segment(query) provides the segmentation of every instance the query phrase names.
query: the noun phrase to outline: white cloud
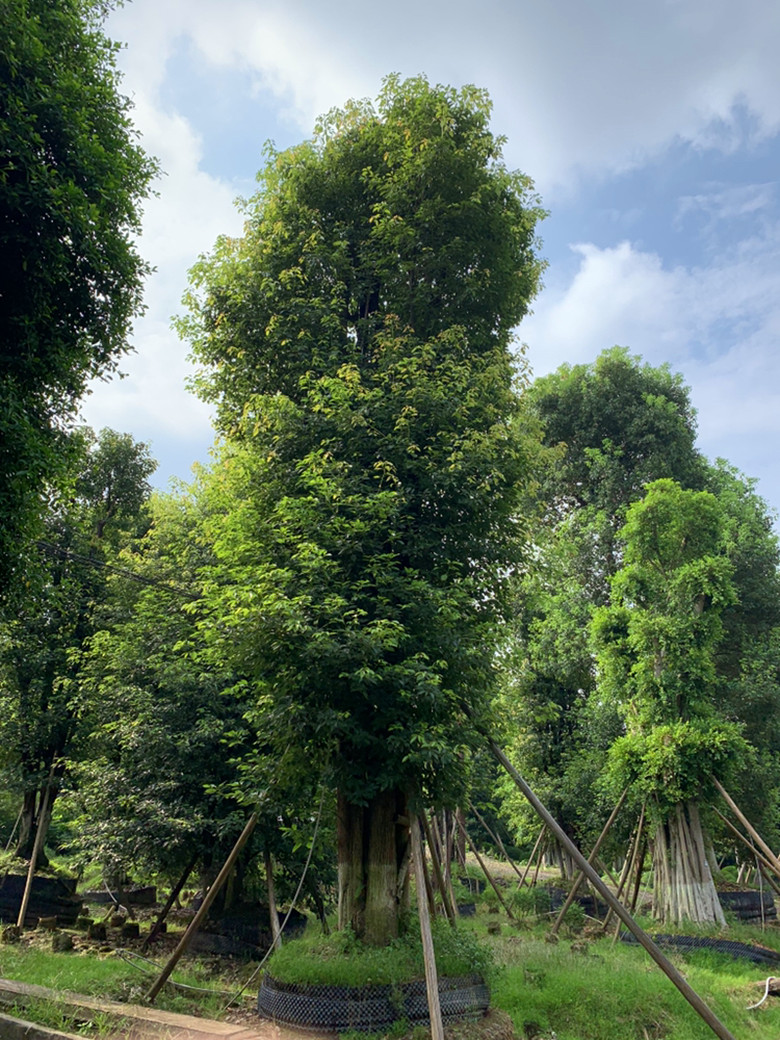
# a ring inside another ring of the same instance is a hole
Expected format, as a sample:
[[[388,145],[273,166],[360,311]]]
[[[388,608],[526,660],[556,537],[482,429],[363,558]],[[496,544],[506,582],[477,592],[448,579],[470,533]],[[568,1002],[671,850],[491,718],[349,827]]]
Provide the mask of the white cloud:
[[[389,6],[358,4],[356,0],[274,2],[268,0],[137,0],[112,18],[112,29],[130,42],[126,66],[156,85],[175,39],[189,37],[210,65],[252,71],[306,134],[317,115],[353,96],[375,95],[381,77],[392,70],[407,75],[425,71],[432,80],[455,83],[475,82],[490,89],[496,104],[496,125],[509,136],[511,162],[527,170],[544,190],[567,182],[575,171],[612,171],[633,165],[677,140],[731,149],[743,136],[735,121],[735,105],[744,104],[755,116],[750,133],[755,139],[780,128],[780,69],[775,46],[780,32],[780,6],[745,0],[736,13],[731,3],[701,0],[639,5],[617,0],[556,0],[543,4],[508,4],[501,0],[485,0],[477,10],[463,0],[401,0]]]
[[[85,407],[91,422],[129,428],[143,438],[208,438],[208,411],[183,390],[186,349],[167,328],[186,283],[186,268],[222,233],[237,233],[241,222],[231,203],[255,168],[227,169],[223,179],[204,173],[199,128],[164,100],[170,66],[195,53],[209,70],[242,71],[245,91],[272,94],[280,115],[308,135],[316,115],[355,96],[375,95],[384,73],[427,74],[432,81],[486,85],[495,101],[495,127],[508,136],[507,160],[531,173],[549,204],[558,190],[575,194],[580,174],[604,178],[661,154],[674,141],[728,151],[754,143],[780,128],[780,68],[775,47],[780,31],[780,7],[761,0],[743,0],[738,12],[725,0],[677,0],[640,6],[619,0],[559,0],[533,5],[486,0],[477,9],[463,0],[400,0],[388,7],[341,0],[326,4],[303,0],[136,0],[112,14],[108,31],[129,45],[120,58],[146,148],[158,155],[167,174],[147,208],[141,249],[158,270],[148,285],[148,314],[138,322],[134,339],[139,353],[123,366],[132,378],[99,389]],[[579,267],[570,282],[548,272],[548,286],[520,333],[531,345],[531,362],[539,372],[565,361],[588,361],[610,344],[623,342],[655,364],[668,359],[693,382],[704,438],[713,445],[730,430],[734,437],[776,434],[780,412],[771,387],[780,384],[780,366],[773,359],[778,323],[780,253],[777,229],[770,225],[700,269],[669,266],[661,257],[627,241],[605,249],[585,243],[575,247]],[[677,220],[704,211],[713,225],[768,213],[772,188],[758,184],[739,193],[713,184],[682,201]],[[253,142],[266,136],[263,126],[250,128]],[[197,77],[201,70],[194,62],[185,74]],[[623,235],[631,232],[622,207]]]
[[[563,363],[591,362],[604,349],[615,344],[624,345],[653,364],[669,362],[674,370],[681,371],[692,390],[692,397],[699,414],[700,444],[706,455],[729,457],[749,474],[763,477],[765,493],[780,502],[780,478],[776,473],[776,460],[762,448],[780,439],[780,249],[780,227],[774,225],[763,235],[747,239],[709,266],[697,268],[666,267],[659,256],[641,250],[628,242],[603,250],[589,243],[574,247],[581,262],[572,280],[553,286],[540,296],[534,314],[524,321],[519,334],[528,345],[530,362],[535,374],[543,374]]]

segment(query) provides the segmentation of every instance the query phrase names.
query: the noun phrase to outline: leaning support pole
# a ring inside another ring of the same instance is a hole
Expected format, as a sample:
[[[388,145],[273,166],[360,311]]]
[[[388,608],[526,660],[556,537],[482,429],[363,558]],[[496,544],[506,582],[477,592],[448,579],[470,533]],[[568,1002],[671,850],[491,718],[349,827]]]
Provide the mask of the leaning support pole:
[[[469,801],[469,807],[487,833],[496,844],[509,864],[520,879],[520,883],[523,884],[523,875],[515,863],[509,856],[503,843],[499,835],[492,830],[471,801]]]
[[[171,891],[153,926],[142,944],[141,949],[143,953],[154,940],[160,932],[163,925],[175,901],[186,883],[189,876],[196,864],[198,857],[196,853],[189,862]]]
[[[421,883],[426,875],[422,849],[419,820],[413,816],[411,828],[411,839],[413,860],[417,882],[417,901],[425,968],[427,996],[431,1029],[431,1040],[444,1040],[444,1035],[438,986],[438,979],[427,898]]]
[[[531,854],[527,862],[526,866],[520,879],[520,886],[524,884],[537,852],[541,844],[547,829],[544,824],[543,824],[532,850]]]
[[[31,894],[33,881],[38,858],[46,831],[45,822],[46,813],[48,808],[51,784],[54,771],[54,764],[51,771],[45,790],[43,799],[39,809],[37,830],[28,870],[26,881],[17,921],[17,927],[20,931],[24,926],[24,921]]]
[[[630,841],[628,853],[621,873],[619,883],[615,895],[618,900],[622,899],[624,890],[629,881],[637,847],[641,841],[647,804],[643,803],[639,821]],[[605,934],[611,921],[613,911],[610,906],[602,925],[602,930]]]
[[[605,838],[612,826],[628,793],[627,787],[621,795],[619,800],[609,817],[592,849],[587,862],[593,865],[597,857],[598,852]],[[574,901],[585,875],[581,870],[576,876],[571,889],[551,929],[551,934],[557,934],[564,917]]]
[[[757,846],[764,854],[766,858],[772,865],[772,869],[780,876],[780,860],[774,853],[769,845],[764,841],[756,830],[742,812],[722,785],[716,779],[714,782],[716,788],[733,812],[737,819],[745,828],[753,839]]]
[[[451,903],[438,855],[437,845],[434,841],[430,825],[424,812],[419,814],[419,819],[422,824],[427,844],[429,849],[432,867],[437,886],[441,895],[442,904],[446,916],[451,926],[456,928],[456,913]],[[439,843],[439,848],[443,847]]]
[[[510,919],[515,921],[515,918],[485,863],[479,853],[473,841],[464,827],[464,832],[467,842],[486,878],[492,887],[499,902]]]
[[[774,869],[769,861],[728,819],[717,808],[713,806],[713,810],[716,814],[726,826],[764,866],[768,870],[763,876],[778,895],[780,895],[780,885],[776,879],[769,872],[774,872]]]
[[[612,909],[699,1015],[721,1040],[737,1040],[721,1022],[664,955],[652,940],[637,924],[604,883],[600,877],[534,793],[494,740],[488,738],[489,745],[495,757],[506,770],[547,827],[564,846],[576,864],[596,889],[598,893]]]
[[[253,813],[247,823],[217,877],[206,894],[200,907],[159,976],[146,995],[149,1002],[153,1003],[180,958],[187,949],[231,871],[239,854],[251,835],[257,822],[257,813]]]

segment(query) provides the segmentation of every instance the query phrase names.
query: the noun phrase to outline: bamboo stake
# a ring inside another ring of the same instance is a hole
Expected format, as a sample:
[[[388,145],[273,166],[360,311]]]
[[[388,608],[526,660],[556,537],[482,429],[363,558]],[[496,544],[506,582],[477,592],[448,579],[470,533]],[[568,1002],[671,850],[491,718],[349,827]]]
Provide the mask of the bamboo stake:
[[[505,901],[491,874],[475,846],[468,832],[464,829],[467,842],[479,864],[488,881],[492,887],[501,905],[511,920],[516,920]]]
[[[625,788],[596,841],[588,858],[588,863],[592,865],[595,861],[602,843],[611,828],[618,813],[623,804],[628,793],[628,788]],[[575,899],[580,886],[585,876],[581,870],[576,876],[571,889],[551,929],[551,934],[556,935],[565,916]]]
[[[616,890],[616,898],[621,899],[626,884],[629,876],[635,846],[637,839],[637,827],[631,835]],[[606,933],[612,918],[613,911],[609,908],[602,926],[602,931]],[[640,815],[640,820],[642,819],[642,815]]]
[[[636,910],[639,895],[641,887],[641,882],[648,846],[646,837],[642,843],[640,852],[638,857],[637,866],[634,889],[629,908],[631,913],[634,914]]]
[[[772,869],[780,876],[780,861],[769,846],[761,837],[749,821],[741,811],[728,793],[716,779],[714,782],[717,789],[734,813],[738,820],[746,829],[760,849],[762,849],[772,865]]]
[[[520,879],[522,885],[522,873],[511,858],[509,856],[499,835],[492,830],[471,801],[469,801],[469,807],[490,837],[498,846],[506,860]]]
[[[451,926],[456,927],[455,913],[450,903],[449,897],[437,852],[437,848],[434,843],[431,828],[424,812],[419,817],[422,823],[426,841],[429,849],[431,862],[436,883],[440,893],[445,914]]]
[[[418,911],[424,958],[427,996],[431,1029],[431,1040],[444,1040],[444,1034],[438,987],[438,980],[427,900],[424,894],[420,892],[420,879],[425,876],[425,866],[421,843],[419,819],[413,818],[411,822],[411,834],[412,852],[418,883]]]
[[[533,878],[531,883],[532,887],[536,887],[541,866],[544,856],[550,844],[550,837],[549,833],[545,832],[544,837],[539,847]]]
[[[232,869],[239,854],[253,832],[258,819],[257,813],[253,813],[249,819],[218,875],[206,894],[201,905],[158,978],[147,993],[147,1000],[152,1004],[180,958],[187,949]]]
[[[524,883],[538,849],[546,830],[545,826],[543,825],[536,840],[530,856],[520,880],[520,886]]]
[[[733,834],[742,842],[749,851],[761,861],[768,871],[774,870],[771,865],[762,852],[759,851],[717,808],[713,806],[713,810],[716,814]],[[771,876],[771,873],[765,873],[764,877],[777,894],[780,895],[780,885],[776,879]],[[738,874],[738,881],[741,879]]]
[[[644,830],[645,816],[645,804],[643,803],[642,809],[633,845],[630,864],[625,880],[625,885],[628,885],[635,871],[640,847],[642,842]],[[613,937],[613,945],[617,940],[619,935],[620,925],[620,920],[617,920]],[[607,916],[609,916],[609,910]]]
[[[176,899],[183,888],[198,859],[197,853],[190,861],[173,888],[154,924],[144,941],[141,948],[144,953],[149,945],[159,933],[162,925],[171,909]]]
[[[51,784],[54,772],[54,764],[52,764],[50,774],[44,791],[44,795],[41,807],[39,808],[38,823],[32,852],[16,927],[21,930],[24,925],[24,921],[31,894],[36,865],[45,834],[45,819],[48,806]]]
[[[269,910],[269,914],[272,936],[272,947],[277,950],[281,949],[282,944],[282,940],[276,904],[273,871],[273,864],[271,855],[267,847],[264,850],[264,859]]]
[[[578,867],[583,871],[602,897],[607,902],[683,996],[721,1040],[736,1040],[731,1032],[725,1027],[650,938],[637,924],[632,917],[619,902],[534,793],[494,740],[488,738],[489,745],[495,757],[506,770],[548,828],[567,848]]]
[[[459,917],[457,902],[452,884],[451,863],[450,857],[452,853],[451,845],[446,830],[444,837],[440,836],[436,814],[431,812],[430,819],[431,825],[444,853],[443,876],[444,888],[447,894],[454,919]],[[443,812],[442,825],[446,827],[446,811]]]

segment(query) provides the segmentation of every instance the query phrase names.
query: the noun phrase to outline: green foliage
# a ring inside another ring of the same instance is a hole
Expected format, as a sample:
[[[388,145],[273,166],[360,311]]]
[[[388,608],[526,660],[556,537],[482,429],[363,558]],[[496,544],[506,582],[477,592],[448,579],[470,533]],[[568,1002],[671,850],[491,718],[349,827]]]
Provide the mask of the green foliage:
[[[508,719],[508,746],[525,776],[568,833],[582,846],[593,843],[611,808],[613,793],[603,791],[599,781],[607,751],[624,726],[612,699],[592,697],[596,677],[590,634],[593,611],[609,602],[609,581],[622,562],[616,536],[629,505],[643,494],[646,481],[670,476],[686,485],[701,486],[706,466],[694,446],[695,420],[687,387],[665,366],[656,369],[618,347],[603,352],[592,365],[566,366],[534,382],[527,395],[531,410],[540,421],[547,450],[540,466],[534,553],[530,555],[517,585],[515,616],[504,661],[505,685],[499,704],[502,717]],[[539,829],[531,809],[509,782],[501,786],[503,805],[515,831],[525,842]],[[619,847],[627,838],[619,820],[609,839]]]
[[[135,238],[140,227],[140,206],[156,168],[138,145],[130,119],[131,102],[119,93],[114,46],[100,28],[108,6],[95,0],[2,0],[0,7],[0,77],[4,114],[0,127],[0,258],[0,411],[4,444],[0,456],[0,589],[4,594],[43,503],[44,486],[63,475],[69,453],[63,432],[89,379],[111,373],[127,348],[126,337],[132,317],[140,311],[142,280],[147,269],[135,250]]]
[[[737,724],[717,717],[715,650],[724,633],[719,615],[737,599],[732,579],[733,565],[724,553],[724,511],[711,493],[685,490],[671,480],[659,480],[649,486],[645,498],[631,506],[621,533],[625,543],[624,565],[612,581],[613,606],[596,611],[592,627],[599,652],[600,692],[619,703],[627,719],[628,733],[615,741],[610,753],[610,766],[620,789],[632,780],[645,797],[651,795],[663,819],[676,804],[710,793],[713,776],[725,778],[734,762],[747,756],[748,747]]]
[[[213,533],[217,563],[208,577],[205,622],[218,655],[228,655],[237,670],[251,678],[260,712],[272,709],[276,738],[322,760],[332,759],[337,783],[348,799],[360,805],[386,790],[423,791],[427,804],[451,801],[461,792],[475,734],[468,715],[482,712],[494,675],[494,624],[504,611],[503,587],[524,541],[516,510],[534,453],[533,432],[516,395],[510,331],[525,312],[540,275],[533,227],[541,214],[527,179],[506,169],[488,125],[489,101],[481,91],[432,87],[422,78],[403,82],[390,78],[375,108],[366,103],[328,114],[311,142],[269,157],[258,194],[246,204],[245,235],[224,240],[193,270],[189,318],[180,325],[205,369],[197,381],[202,396],[217,403],[219,425],[230,441],[219,488],[225,505]]]
[[[274,953],[268,967],[270,974],[279,981],[291,983],[325,984],[355,986],[400,983],[424,977],[424,960],[419,930],[415,923],[406,935],[384,947],[368,946],[358,940],[350,930],[344,930],[326,937],[309,929],[303,937],[284,944],[281,950]],[[495,961],[491,950],[467,928],[453,929],[445,922],[435,921],[433,925],[434,943],[438,973],[442,976],[461,976],[477,972],[487,979],[495,976]]]
[[[47,514],[36,558],[29,563],[26,586],[15,595],[15,616],[0,628],[0,732],[3,738],[0,765],[11,785],[25,797],[19,837],[19,849],[29,855],[33,821],[36,813],[35,796],[54,769],[51,803],[80,734],[80,708],[76,694],[86,645],[96,629],[98,615],[108,595],[106,566],[118,546],[142,530],[147,522],[143,507],[149,488],[147,478],[156,467],[144,444],[136,444],[131,437],[103,429],[97,438],[88,430],[81,430],[73,441],[80,447],[69,490],[53,501]],[[111,489],[111,513],[106,510],[107,489]]]
[[[632,784],[641,797],[652,797],[659,814],[665,818],[674,806],[690,799],[708,798],[714,795],[714,778],[727,782],[736,765],[743,766],[751,751],[736,723],[708,719],[679,721],[655,726],[647,732],[633,732],[617,739],[609,753],[609,767],[617,788]]]

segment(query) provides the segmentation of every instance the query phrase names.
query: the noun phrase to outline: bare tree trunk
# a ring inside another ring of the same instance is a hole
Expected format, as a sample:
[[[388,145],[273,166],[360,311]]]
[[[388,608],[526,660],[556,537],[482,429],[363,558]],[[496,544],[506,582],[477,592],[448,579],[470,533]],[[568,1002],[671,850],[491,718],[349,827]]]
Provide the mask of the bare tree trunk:
[[[654,884],[653,915],[661,921],[679,923],[688,920],[698,923],[711,923],[726,924],[715,886],[707,855],[705,840],[697,805],[692,800],[675,807],[674,813],[656,827],[653,846]]]
[[[406,871],[408,860],[409,827],[406,812],[406,798],[401,791],[380,792],[364,806],[353,805],[340,791],[338,799],[338,839],[339,929],[351,927],[357,937],[373,945],[384,945],[398,936],[400,915],[408,906],[408,887],[401,875]]]

